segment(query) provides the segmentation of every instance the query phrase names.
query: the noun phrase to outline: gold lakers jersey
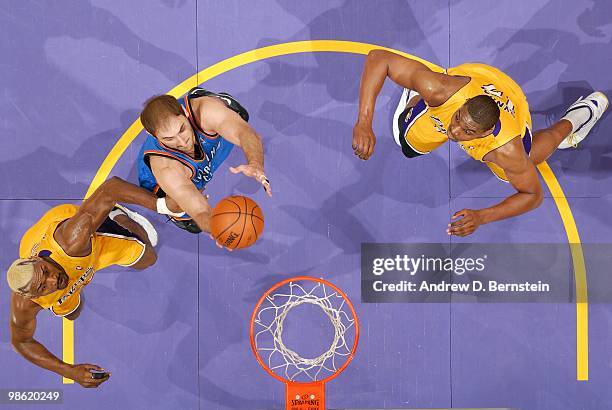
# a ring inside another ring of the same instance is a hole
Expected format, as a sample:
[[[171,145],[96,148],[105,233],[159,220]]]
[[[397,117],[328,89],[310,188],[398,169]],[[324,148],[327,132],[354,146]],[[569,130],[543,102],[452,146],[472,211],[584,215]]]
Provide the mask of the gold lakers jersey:
[[[482,94],[490,96],[498,105],[500,109],[500,120],[495,126],[492,134],[482,138],[458,142],[468,155],[481,162],[486,154],[504,145],[517,136],[524,137],[528,135],[531,139],[531,118],[526,98],[520,87],[508,76],[496,68],[483,64],[469,63],[447,69],[448,75],[469,77],[470,81],[449,98],[444,104],[436,107],[423,106],[415,120],[405,131],[404,137],[410,146],[419,153],[428,153],[448,140],[447,131],[453,115],[468,99]],[[494,173],[502,179],[506,179],[505,175],[499,167],[491,163],[487,163]]]
[[[21,259],[39,255],[50,257],[64,269],[69,278],[69,282],[66,288],[39,298],[32,299],[34,302],[60,316],[68,315],[77,309],[80,303],[80,290],[91,281],[96,271],[115,264],[123,266],[130,266],[137,262],[144,253],[145,245],[136,238],[109,233],[97,232],[91,237],[91,252],[88,256],[78,257],[68,255],[55,240],[54,234],[58,226],[63,222],[76,214],[78,206],[66,204],[52,208],[47,212],[30,228],[26,232],[21,240],[19,254]]]

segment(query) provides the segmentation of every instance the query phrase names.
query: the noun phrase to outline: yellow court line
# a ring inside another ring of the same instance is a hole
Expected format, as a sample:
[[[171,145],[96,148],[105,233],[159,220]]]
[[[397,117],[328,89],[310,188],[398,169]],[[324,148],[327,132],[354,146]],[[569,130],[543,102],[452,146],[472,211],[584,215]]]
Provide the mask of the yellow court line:
[[[248,64],[274,57],[293,54],[315,52],[334,52],[358,54],[364,55],[373,49],[384,49],[420,61],[434,71],[443,72],[443,68],[415,56],[396,50],[372,44],[348,41],[328,40],[311,40],[278,44],[248,51],[221,61],[200,71],[170,90],[168,94],[178,98],[187,92],[191,88],[229,71]],[[577,323],[576,327],[577,339],[577,380],[588,380],[588,314],[586,294],[586,275],[580,242],[578,235],[577,228],[568,203],[561,188],[552,171],[545,163],[538,167],[545,181],[554,197],[566,231],[572,250],[577,292],[584,296],[577,304]],[[90,185],[85,197],[89,197],[102,182],[107,179],[114,166],[126,149],[143,129],[138,118],[120,138],[104,160]],[[63,344],[64,360],[71,364],[74,357],[74,345],[73,330],[64,324]]]
[[[298,53],[315,52],[341,52],[357,54],[366,54],[373,49],[385,49],[419,61],[436,71],[443,72],[443,68],[415,56],[395,50],[370,44],[346,41],[324,40],[313,40],[279,44],[249,51],[226,59],[207,68],[192,76],[166,93],[177,98],[183,95],[193,87],[201,84],[211,79],[234,69],[255,62],[274,57]],[[115,164],[129,145],[143,129],[141,122],[138,118],[120,138],[104,160],[88,189],[85,198],[89,197],[107,178]]]
[[[62,322],[63,344],[63,361],[70,364],[74,364],[74,322],[63,317]],[[63,377],[63,384],[72,384],[75,382],[71,379]]]
[[[559,211],[566,233],[573,262],[576,302],[576,364],[577,380],[584,381],[588,380],[589,376],[589,372],[588,313],[588,292],[586,274],[586,267],[581,242],[576,224],[572,214],[571,209],[562,189],[552,170],[546,162],[538,164],[538,168],[553,197]]]

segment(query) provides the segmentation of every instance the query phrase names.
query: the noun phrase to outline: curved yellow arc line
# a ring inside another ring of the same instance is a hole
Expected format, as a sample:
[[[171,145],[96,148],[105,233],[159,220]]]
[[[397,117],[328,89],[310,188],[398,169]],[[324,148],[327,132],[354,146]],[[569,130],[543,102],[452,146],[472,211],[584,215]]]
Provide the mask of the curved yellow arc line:
[[[580,381],[587,381],[589,378],[588,307],[588,293],[585,260],[577,227],[568,202],[560,185],[549,165],[545,161],[537,166],[555,202],[563,223],[570,248],[574,272],[575,293],[576,301],[576,378]]]
[[[203,70],[187,79],[169,91],[168,94],[178,98],[190,89],[226,72],[245,65],[270,58],[292,54],[312,52],[336,52],[358,54],[366,54],[373,49],[383,49],[420,61],[434,71],[443,72],[444,69],[423,59],[397,50],[372,44],[348,41],[328,40],[310,40],[278,44],[245,52],[221,61]],[[570,245],[574,268],[577,299],[576,308],[576,334],[577,380],[588,380],[588,307],[585,264],[577,228],[570,207],[560,186],[550,167],[545,163],[537,166],[553,196],[561,217]],[[91,183],[85,197],[86,199],[108,177],[114,166],[125,150],[143,129],[138,118],[126,131],[111,150],[103,162]],[[74,358],[72,322],[64,320],[64,360]]]
[[[315,40],[286,43],[261,48],[242,53],[219,62],[190,77],[166,93],[177,98],[187,93],[190,89],[224,73],[248,64],[274,57],[292,54],[311,52],[340,52],[358,54],[366,54],[373,49],[385,49],[419,61],[435,71],[443,72],[444,69],[434,64],[415,56],[395,50],[371,44],[346,41],[324,40]],[[141,122],[138,118],[120,138],[111,150],[103,162],[95,176],[84,198],[89,197],[107,178],[118,159],[143,129]]]

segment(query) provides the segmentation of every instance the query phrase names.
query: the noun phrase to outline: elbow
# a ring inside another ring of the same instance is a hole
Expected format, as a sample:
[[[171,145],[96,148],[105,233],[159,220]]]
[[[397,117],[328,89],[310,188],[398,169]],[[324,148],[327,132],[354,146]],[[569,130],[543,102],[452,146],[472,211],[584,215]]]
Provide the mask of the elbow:
[[[117,192],[119,192],[121,183],[124,182],[120,177],[113,176],[102,183],[98,189],[94,193],[94,195],[98,195],[106,200],[110,202],[114,202],[116,198]]]
[[[367,56],[368,61],[369,60],[378,60],[386,58],[389,54],[389,52],[385,50],[381,49],[373,49],[371,50],[370,50]]]
[[[539,207],[542,203],[544,198],[544,195],[541,188],[535,193],[533,195],[533,205],[532,209],[535,209]]]
[[[105,188],[109,190],[115,189],[119,186],[125,182],[122,178],[115,176],[113,176],[105,181],[102,185],[101,187]]]
[[[104,188],[107,188],[108,190],[112,190],[114,189],[124,181],[120,178],[116,176],[114,176],[106,180],[103,184]]]
[[[13,338],[11,338],[11,345],[13,349],[15,352],[19,353],[20,346],[20,342],[16,340]]]
[[[366,69],[373,70],[376,72],[384,72],[386,77],[391,77],[390,69],[390,65],[391,59],[395,54],[386,50],[380,49],[374,49],[369,52],[367,58],[365,64]]]
[[[385,50],[379,49],[372,49],[368,54],[366,60],[366,65],[370,67],[376,67],[381,64],[386,64],[388,58],[389,52]]]
[[[25,342],[23,340],[12,337],[11,340],[11,344],[14,351],[19,354],[23,356],[24,356],[24,344]]]
[[[378,49],[373,49],[369,51],[367,55],[367,60],[372,60],[377,58],[382,50]]]

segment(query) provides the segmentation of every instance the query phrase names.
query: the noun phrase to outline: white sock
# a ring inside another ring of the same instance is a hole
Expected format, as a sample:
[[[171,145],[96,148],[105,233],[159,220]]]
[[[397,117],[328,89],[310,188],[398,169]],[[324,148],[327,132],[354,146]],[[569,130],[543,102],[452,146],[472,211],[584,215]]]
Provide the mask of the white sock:
[[[590,109],[587,107],[581,107],[571,111],[561,118],[569,121],[572,125],[572,134],[585,123],[587,122],[590,116]]]

